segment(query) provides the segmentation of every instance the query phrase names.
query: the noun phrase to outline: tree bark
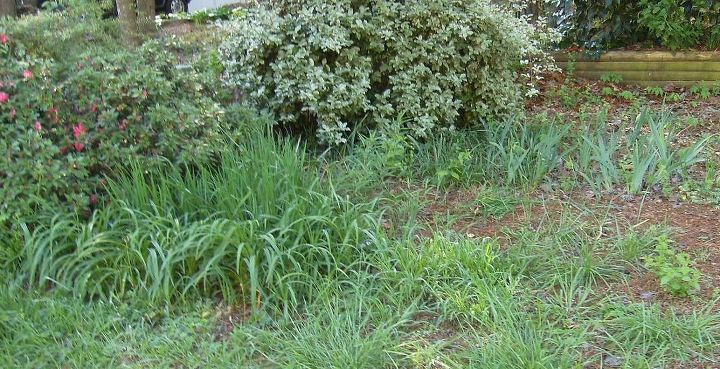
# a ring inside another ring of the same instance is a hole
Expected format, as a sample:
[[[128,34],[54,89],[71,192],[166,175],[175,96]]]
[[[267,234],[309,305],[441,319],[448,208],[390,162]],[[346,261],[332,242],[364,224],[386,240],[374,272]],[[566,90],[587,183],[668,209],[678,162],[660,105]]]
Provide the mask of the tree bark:
[[[133,46],[137,46],[139,43],[138,24],[137,19],[135,0],[116,0],[119,20],[120,20],[123,37],[123,41],[128,45]]]
[[[15,0],[0,0],[0,18],[8,17],[12,17],[16,16],[16,4]]]
[[[138,10],[138,17],[137,22],[139,31],[145,35],[149,35],[154,34],[156,30],[155,21],[155,0],[137,0]]]

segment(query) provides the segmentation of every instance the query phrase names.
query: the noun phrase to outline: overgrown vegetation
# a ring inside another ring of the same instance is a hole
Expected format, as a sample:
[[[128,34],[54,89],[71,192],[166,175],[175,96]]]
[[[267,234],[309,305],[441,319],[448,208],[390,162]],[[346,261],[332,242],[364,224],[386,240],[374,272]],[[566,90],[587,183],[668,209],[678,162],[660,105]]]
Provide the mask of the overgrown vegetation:
[[[519,55],[530,26],[484,1],[278,2],[287,13],[254,9],[246,20],[177,37],[164,36],[133,49],[118,44],[114,20],[60,12],[0,22],[0,121],[2,125],[0,244],[0,367],[165,368],[187,367],[314,368],[563,368],[594,367],[650,368],[716,364],[720,327],[717,302],[714,237],[720,182],[716,179],[718,139],[703,121],[681,114],[669,99],[675,93],[685,105],[714,103],[717,90],[699,85],[687,91],[619,88],[616,76],[606,76],[607,94],[567,82],[547,93],[552,109],[535,100],[523,107],[516,93],[525,87],[515,74]],[[273,88],[250,99],[250,84],[222,84],[220,78],[249,72],[228,59],[242,56],[256,61],[252,86]],[[376,104],[376,86],[391,88],[382,105],[364,105],[349,97],[358,76],[355,61],[365,66],[368,90],[357,96]],[[319,112],[346,119],[348,130],[321,131],[320,143],[307,135],[317,133]],[[59,23],[68,29],[45,39],[28,31],[36,24],[44,33]],[[477,66],[478,75],[443,81],[440,77],[465,73],[467,65]],[[523,27],[520,33],[504,34],[509,24]],[[687,213],[685,196],[692,193],[695,204]],[[465,97],[466,89],[481,86],[479,94]],[[309,80],[301,73],[309,68],[318,72]],[[271,28],[246,28],[266,20]],[[423,59],[427,70],[409,68]],[[292,120],[273,119],[287,112]]]
[[[321,276],[334,276],[353,267],[361,258],[360,248],[373,246],[378,236],[372,204],[355,205],[336,195],[326,183],[318,183],[318,173],[306,170],[307,163],[302,148],[289,141],[275,143],[275,137],[259,134],[241,138],[246,144],[226,150],[215,165],[181,169],[172,165],[160,167],[149,173],[138,163],[109,183],[110,204],[94,213],[90,220],[57,216],[31,230],[23,224],[24,254],[18,271],[21,281],[37,287],[67,289],[76,297],[122,298],[127,293],[146,295],[149,300],[170,302],[188,295],[221,296],[228,302],[242,301],[258,308],[281,301],[295,305],[306,298],[307,284]]]
[[[651,45],[657,44],[672,50],[691,48],[701,46],[714,49],[720,46],[720,32],[718,26],[720,19],[720,4],[714,1],[696,0],[658,0],[608,1],[564,1],[559,1],[560,23],[566,32],[565,43],[570,44],[575,43],[590,49],[607,49],[641,43]]]
[[[7,38],[0,49],[0,89],[4,97],[0,104],[0,114],[5,124],[1,134],[0,150],[6,153],[0,160],[0,195],[4,219],[19,218],[38,209],[43,201],[53,206],[68,206],[81,211],[93,208],[102,196],[104,178],[119,164],[162,156],[177,164],[186,165],[207,160],[217,154],[217,148],[228,135],[232,136],[237,128],[227,122],[240,117],[234,108],[223,108],[220,104],[224,97],[214,89],[203,74],[213,74],[213,70],[190,69],[186,74],[177,70],[178,56],[170,52],[162,42],[152,41],[135,50],[127,50],[113,43],[114,29],[110,21],[78,22],[78,16],[72,13],[66,16],[55,14],[0,24],[0,32]],[[43,29],[59,27],[66,29],[63,34],[39,38],[29,30],[36,27]],[[80,49],[83,44],[92,46]]]

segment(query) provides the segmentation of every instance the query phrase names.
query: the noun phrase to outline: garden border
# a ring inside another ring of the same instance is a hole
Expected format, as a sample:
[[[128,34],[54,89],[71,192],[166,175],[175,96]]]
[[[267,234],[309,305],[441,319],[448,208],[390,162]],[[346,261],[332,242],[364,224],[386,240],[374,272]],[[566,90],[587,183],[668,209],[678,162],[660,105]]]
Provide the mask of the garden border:
[[[672,53],[668,51],[611,51],[603,54],[598,58],[577,53],[556,53],[555,57],[559,67],[566,71],[573,66],[575,76],[591,79],[599,79],[604,75],[611,73],[621,75],[624,83],[635,84],[647,86],[660,86],[669,85],[690,86],[698,84],[720,84],[720,52],[712,51],[689,51]]]

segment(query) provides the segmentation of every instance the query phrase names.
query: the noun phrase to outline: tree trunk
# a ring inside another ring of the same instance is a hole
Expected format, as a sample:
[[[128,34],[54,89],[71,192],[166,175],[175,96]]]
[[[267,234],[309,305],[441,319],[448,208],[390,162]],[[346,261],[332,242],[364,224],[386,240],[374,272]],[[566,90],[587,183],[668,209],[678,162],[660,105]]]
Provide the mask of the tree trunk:
[[[15,0],[0,0],[0,18],[9,17],[14,17],[16,14],[16,4]]]
[[[156,30],[155,21],[155,0],[137,0],[138,8],[138,18],[137,22],[140,32],[145,35],[149,35],[154,34]]]
[[[120,20],[123,37],[123,41],[128,45],[133,46],[137,46],[139,42],[138,26],[136,10],[135,0],[116,0],[119,20]]]

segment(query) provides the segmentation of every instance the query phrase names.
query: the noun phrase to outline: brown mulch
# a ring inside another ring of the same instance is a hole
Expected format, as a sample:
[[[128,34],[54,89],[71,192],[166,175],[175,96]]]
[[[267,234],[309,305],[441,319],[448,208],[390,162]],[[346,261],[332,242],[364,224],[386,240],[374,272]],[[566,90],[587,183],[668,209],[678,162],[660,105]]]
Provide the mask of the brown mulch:
[[[237,326],[249,320],[252,314],[252,310],[250,306],[218,305],[216,308],[216,321],[213,333],[214,339],[217,342],[226,340],[231,335],[235,328]]]
[[[418,222],[426,226],[420,233],[421,238],[432,237],[433,233],[448,229],[472,237],[495,237],[504,248],[512,242],[509,230],[537,229],[550,222],[568,218],[568,213],[588,222],[598,221],[598,225],[612,228],[617,224],[626,230],[631,228],[642,229],[658,226],[669,228],[676,248],[689,254],[702,274],[702,290],[690,298],[675,297],[664,291],[654,273],[641,269],[631,271],[626,280],[597,288],[598,296],[610,291],[629,302],[657,304],[665,310],[672,309],[682,314],[699,309],[714,301],[720,282],[720,209],[708,204],[695,204],[682,201],[675,196],[667,197],[656,192],[643,196],[628,196],[621,191],[615,191],[613,195],[595,196],[585,191],[576,191],[568,194],[538,190],[528,196],[532,199],[529,204],[519,206],[512,212],[498,219],[484,216],[477,205],[477,198],[484,188],[477,187],[442,193],[431,192],[424,197],[426,203],[418,215]],[[679,134],[680,144],[691,143],[705,135],[719,134],[720,130],[720,97],[716,96],[705,99],[694,97],[687,88],[669,87],[666,91],[680,93],[685,100],[675,103],[664,102],[662,97],[647,96],[644,87],[617,85],[618,90],[630,90],[645,97],[647,103],[643,105],[655,110],[666,109],[682,120],[692,117],[699,119],[699,124],[685,126]],[[528,116],[549,112],[567,122],[579,122],[579,105],[572,110],[562,106],[558,99],[547,94],[528,103]],[[613,97],[603,97],[609,104],[608,122],[623,121],[636,118],[637,109],[632,103]],[[720,368],[720,364],[699,360],[689,363],[670,365],[671,368]],[[579,81],[579,88],[586,88],[598,97],[605,83],[592,81]],[[563,75],[546,78],[549,90],[563,84]],[[720,147],[715,147],[710,153],[720,159]],[[720,312],[720,306],[715,305],[713,311]]]
[[[477,238],[489,237],[497,239],[504,248],[512,241],[507,234],[509,230],[530,227],[535,230],[548,221],[558,220],[569,212],[580,219],[592,222],[594,216],[628,227],[644,229],[654,226],[669,227],[676,248],[691,255],[696,262],[696,266],[703,274],[703,290],[694,300],[674,297],[663,290],[653,273],[645,271],[632,272],[627,283],[609,286],[613,291],[628,296],[632,301],[657,302],[664,306],[672,306],[682,309],[700,305],[712,299],[715,288],[720,287],[720,209],[710,205],[685,203],[657,195],[648,197],[608,196],[597,198],[581,193],[558,196],[547,195],[539,191],[531,195],[537,200],[531,205],[518,207],[515,211],[498,219],[489,218],[479,214],[475,202],[480,188],[471,188],[440,195],[429,195],[431,202],[419,213],[419,221],[427,226],[420,233],[420,237],[429,238],[436,231],[447,228],[447,224],[438,223],[437,218],[443,219],[449,215],[457,220],[449,226],[455,232]]]
[[[503,238],[505,229],[526,226],[529,214],[538,214],[544,211],[542,207],[536,206],[517,207],[513,212],[499,218],[487,217],[481,214],[481,209],[476,202],[478,194],[482,193],[482,188],[478,187],[463,189],[444,194],[435,194],[428,196],[429,204],[418,213],[418,221],[426,226],[420,232],[420,238],[431,238],[435,232],[450,227],[452,231],[474,238]],[[437,221],[442,221],[444,217],[450,217],[455,220],[451,225]]]
[[[584,91],[609,103],[608,120],[630,118],[627,114],[634,103],[623,99],[615,95],[603,96],[601,91],[606,87],[610,87],[617,91],[631,91],[637,96],[643,96],[647,103],[643,105],[655,110],[666,110],[678,117],[684,118],[695,117],[702,123],[697,126],[688,128],[698,134],[698,129],[703,129],[702,133],[718,133],[720,129],[720,96],[711,96],[706,99],[699,98],[693,95],[690,88],[670,85],[663,88],[666,93],[678,93],[684,100],[677,102],[667,101],[666,97],[647,94],[646,87],[624,84],[605,83],[601,81],[584,79],[580,78],[571,82],[567,82],[567,75],[562,73],[554,73],[545,76],[540,86],[541,94],[535,98],[527,101],[526,108],[530,116],[540,114],[546,114],[558,116],[567,122],[577,122],[580,108],[592,109],[590,112],[599,112],[603,106],[584,105],[587,101],[581,100],[576,106],[570,107],[563,106],[556,95],[562,85],[580,91]]]
[[[657,302],[666,307],[672,306],[681,310],[688,310],[695,305],[701,305],[713,299],[714,288],[720,287],[720,209],[709,205],[679,203],[665,199],[653,199],[648,201],[635,201],[622,203],[616,215],[625,219],[631,224],[636,224],[641,226],[662,225],[670,227],[677,248],[691,255],[696,262],[696,267],[702,272],[703,278],[702,282],[703,288],[695,300],[675,297],[664,291],[652,272],[637,272],[632,275],[624,291],[633,301],[646,301]]]
[[[177,21],[174,20],[170,21],[165,21],[160,30],[161,35],[166,36],[172,36],[170,35],[181,36],[193,32],[199,26],[189,21]]]

